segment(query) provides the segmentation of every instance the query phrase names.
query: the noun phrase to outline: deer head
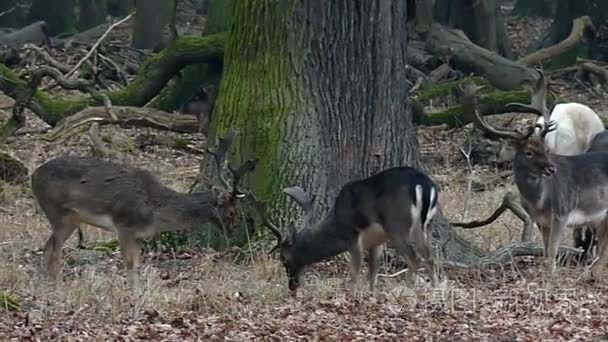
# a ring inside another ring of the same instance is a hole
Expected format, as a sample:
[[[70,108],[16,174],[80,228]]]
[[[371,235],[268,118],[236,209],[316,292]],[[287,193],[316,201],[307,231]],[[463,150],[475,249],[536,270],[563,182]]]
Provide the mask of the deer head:
[[[524,133],[513,130],[498,129],[488,124],[481,115],[478,110],[477,93],[477,87],[472,84],[466,83],[460,86],[458,90],[459,91],[464,111],[474,119],[476,126],[485,131],[488,136],[496,138],[507,139],[512,142],[515,149],[515,162],[518,170],[523,171],[532,176],[549,176],[555,172],[555,167],[551,160],[551,157],[545,146],[544,138],[546,134],[556,129],[556,123],[552,121],[548,122],[537,122]]]
[[[212,185],[211,190],[216,200],[216,204],[219,215],[218,216],[227,222],[221,223],[233,224],[236,217],[236,210],[235,205],[237,200],[245,197],[247,193],[239,189],[239,184],[246,174],[253,171],[259,159],[250,159],[246,161],[239,167],[235,170],[226,160],[226,155],[235,138],[238,133],[235,129],[231,128],[225,137],[220,137],[215,149],[208,148],[207,152],[213,156],[221,185],[222,186]],[[227,172],[231,176],[226,176]]]

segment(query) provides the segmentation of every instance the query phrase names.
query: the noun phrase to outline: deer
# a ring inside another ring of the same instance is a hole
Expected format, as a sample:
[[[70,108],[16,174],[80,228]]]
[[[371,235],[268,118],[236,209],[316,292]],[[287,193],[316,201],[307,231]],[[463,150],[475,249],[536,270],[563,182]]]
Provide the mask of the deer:
[[[303,215],[297,220],[289,221],[287,235],[284,239],[281,231],[267,218],[263,218],[264,224],[277,239],[277,243],[269,253],[279,250],[279,259],[286,271],[289,289],[293,295],[300,286],[302,274],[307,267],[345,252],[350,253],[350,289],[354,291],[358,287],[363,253],[368,251],[368,271],[367,275],[370,291],[374,293],[379,267],[379,261],[383,251],[385,242],[390,241],[399,253],[403,255],[407,261],[409,272],[408,283],[416,286],[416,274],[423,258],[434,287],[438,281],[432,250],[430,223],[437,211],[439,192],[437,185],[427,174],[412,166],[398,166],[386,169],[366,178],[351,180],[341,187],[330,209],[319,222],[311,222],[314,211],[313,201],[300,186],[284,187],[283,192],[291,197],[303,210]]]
[[[597,241],[593,227],[583,226],[578,226],[574,228],[573,235],[573,244],[575,248],[580,248],[583,252],[578,260],[581,262],[591,259],[597,246]],[[596,135],[591,142],[587,152],[608,152],[608,131],[604,130]]]
[[[476,125],[485,131],[488,135],[513,141],[516,147],[516,153],[513,162],[513,171],[516,185],[519,191],[522,206],[542,231],[544,255],[546,259],[546,271],[552,276],[556,268],[556,258],[561,238],[567,226],[590,224],[596,229],[598,240],[598,258],[591,270],[591,277],[597,278],[608,256],[608,229],[606,229],[608,206],[608,153],[598,152],[590,152],[573,155],[562,155],[551,152],[547,146],[546,134],[556,129],[556,123],[552,121],[541,123],[537,122],[526,132],[496,128],[488,124],[478,112],[477,87],[467,82],[459,87],[460,96],[463,108],[475,121]]]
[[[507,103],[506,108],[514,108],[522,112],[527,112],[539,115],[536,121],[537,130],[547,122],[552,121],[556,123],[556,129],[548,132],[545,136],[546,147],[553,153],[563,155],[574,155],[584,153],[589,149],[595,136],[605,130],[604,124],[600,118],[589,106],[575,102],[562,103],[556,104],[551,110],[547,106],[548,81],[541,69],[535,69],[539,76],[533,89],[530,104],[524,104],[517,102]],[[508,148],[502,152],[501,161],[514,158],[514,148]]]
[[[246,196],[237,188],[241,179],[255,168],[258,159],[248,159],[236,171],[223,159],[227,149],[237,132],[232,129],[227,137],[220,139],[219,146],[214,150],[207,150],[215,159],[221,185],[211,185],[210,189],[182,193],[162,184],[151,171],[92,157],[65,155],[49,160],[38,167],[31,175],[32,192],[36,201],[50,224],[51,234],[43,248],[47,277],[52,282],[60,280],[62,271],[60,262],[63,244],[81,223],[116,233],[129,285],[136,288],[138,284],[138,269],[143,239],[150,238],[162,232],[199,229],[208,223],[228,236],[228,229],[235,221],[237,200]],[[232,184],[223,173],[228,171],[232,174]]]

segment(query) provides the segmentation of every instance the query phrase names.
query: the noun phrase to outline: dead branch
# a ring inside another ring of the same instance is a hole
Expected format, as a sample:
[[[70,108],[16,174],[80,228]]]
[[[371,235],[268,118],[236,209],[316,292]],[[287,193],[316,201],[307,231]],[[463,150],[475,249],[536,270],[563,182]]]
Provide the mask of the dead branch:
[[[195,116],[187,115],[172,114],[153,108],[125,107],[112,107],[117,119],[116,123],[122,126],[129,125],[144,127],[149,127],[167,130],[184,133],[193,133],[197,131],[198,125]],[[101,124],[106,124],[113,123],[105,107],[88,107],[80,112],[66,118],[61,121],[51,130],[39,139],[52,142],[62,141],[78,133],[78,129],[94,122]]]
[[[93,52],[97,50],[98,47],[101,43],[108,35],[113,29],[132,18],[135,13],[134,11],[127,16],[119,21],[111,25],[104,33],[95,43],[89,51],[65,76],[68,77],[80,68],[82,64],[92,56]]]
[[[579,45],[584,40],[588,33],[593,31],[594,27],[591,18],[588,16],[584,16],[573,20],[572,29],[568,37],[562,41],[552,46],[540,50],[519,59],[518,62],[529,66],[537,64],[548,60],[554,57],[564,53]]]

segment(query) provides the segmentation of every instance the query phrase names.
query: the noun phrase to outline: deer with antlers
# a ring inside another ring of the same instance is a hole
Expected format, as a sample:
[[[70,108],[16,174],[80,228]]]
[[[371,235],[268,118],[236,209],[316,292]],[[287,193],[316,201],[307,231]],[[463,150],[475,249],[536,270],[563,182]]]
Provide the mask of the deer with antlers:
[[[561,103],[557,104],[551,109],[547,108],[548,79],[540,69],[535,69],[539,76],[533,89],[530,104],[524,104],[516,102],[507,104],[506,107],[516,109],[521,112],[526,112],[539,115],[536,121],[537,130],[548,122],[552,121],[556,123],[555,129],[546,133],[544,140],[547,148],[553,153],[563,155],[574,155],[584,153],[588,151],[596,135],[604,131],[604,124],[597,114],[589,107],[583,104],[575,102]],[[504,162],[514,157],[516,147],[506,143],[499,154],[499,161]]]
[[[396,248],[407,260],[409,272],[409,283],[414,285],[417,279],[416,274],[422,258],[426,263],[427,270],[434,286],[438,283],[431,245],[431,235],[429,223],[436,213],[439,193],[437,186],[426,174],[413,167],[403,166],[387,169],[369,177],[349,182],[341,188],[334,202],[333,206],[319,222],[311,222],[313,211],[313,202],[301,187],[287,187],[283,191],[300,205],[304,213],[297,223],[293,221],[289,224],[289,233],[285,238],[273,223],[264,217],[265,224],[279,241],[272,251],[279,249],[280,259],[287,273],[289,288],[294,294],[299,287],[301,275],[306,267],[344,252],[350,252],[351,290],[358,285],[363,252],[368,251],[368,280],[370,290],[374,293],[380,258],[384,243],[390,240]]]
[[[556,265],[556,258],[561,238],[567,226],[587,224],[594,226],[598,235],[598,259],[592,267],[592,277],[597,278],[608,256],[608,232],[606,228],[608,208],[608,153],[594,152],[572,155],[561,155],[550,152],[547,146],[546,135],[556,129],[555,122],[536,123],[525,133],[509,130],[498,129],[488,124],[479,113],[477,101],[477,87],[471,84],[465,84],[459,88],[463,109],[474,119],[477,126],[493,137],[509,139],[515,143],[516,151],[513,163],[515,182],[521,196],[521,204],[542,231],[548,273],[553,275]]]
[[[52,233],[43,249],[47,274],[52,282],[61,277],[61,250],[64,243],[78,226],[83,223],[117,234],[121,253],[127,272],[127,280],[131,286],[137,286],[138,270],[142,239],[153,237],[161,232],[199,229],[208,222],[227,234],[226,227],[233,224],[236,216],[236,200],[245,196],[238,188],[240,179],[255,168],[256,160],[247,160],[235,171],[224,160],[224,156],[236,132],[232,129],[228,137],[220,139],[219,147],[214,151],[208,150],[215,158],[222,186],[213,186],[208,190],[186,193],[178,192],[164,185],[149,171],[108,161],[88,157],[62,156],[46,162],[37,168],[31,177],[33,195],[50,223]],[[226,168],[233,174],[232,185],[223,174]]]

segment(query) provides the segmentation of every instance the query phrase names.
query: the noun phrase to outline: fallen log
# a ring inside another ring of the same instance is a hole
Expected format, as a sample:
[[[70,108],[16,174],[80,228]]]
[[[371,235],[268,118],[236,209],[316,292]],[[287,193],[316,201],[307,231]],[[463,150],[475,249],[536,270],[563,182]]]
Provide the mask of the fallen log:
[[[487,78],[490,83],[496,88],[502,90],[514,90],[532,86],[536,83],[537,74],[534,70],[520,63],[505,58],[495,53],[474,44],[467,38],[461,30],[449,29],[445,28],[439,24],[435,23],[431,25],[426,44],[426,50],[436,55],[445,55],[447,50],[450,55],[450,65],[453,67],[466,73],[474,72]]]
[[[38,21],[22,28],[0,36],[0,45],[5,45],[9,47],[17,47],[26,43],[30,43],[39,44],[43,43],[49,45],[50,45],[49,38],[46,27],[46,23],[42,21]]]

